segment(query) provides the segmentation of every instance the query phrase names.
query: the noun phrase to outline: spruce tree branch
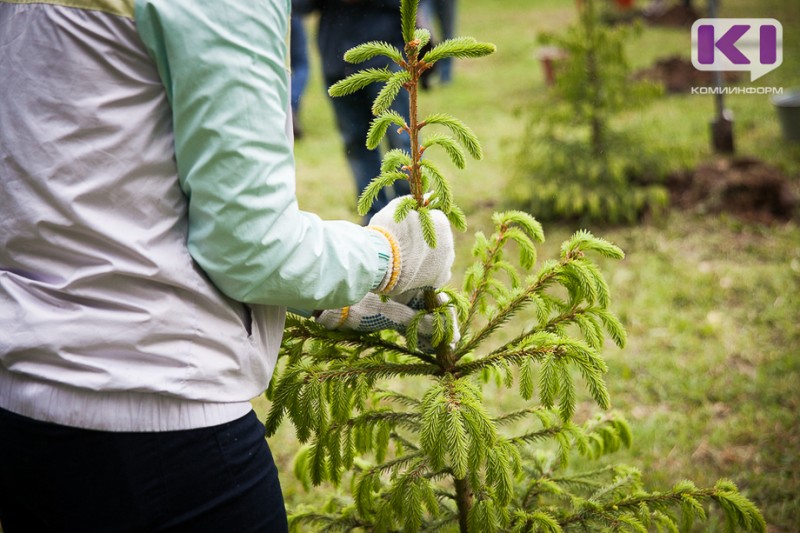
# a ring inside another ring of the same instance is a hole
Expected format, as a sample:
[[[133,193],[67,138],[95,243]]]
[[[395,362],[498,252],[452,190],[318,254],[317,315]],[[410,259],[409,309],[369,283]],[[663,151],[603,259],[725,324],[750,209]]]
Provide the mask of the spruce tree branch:
[[[530,432],[508,439],[509,442],[518,446],[524,443],[530,443],[542,440],[559,434],[566,430],[566,426],[561,425],[541,429],[539,430]]]
[[[572,515],[559,519],[559,525],[566,526],[580,524],[587,525],[595,522],[599,514],[614,518],[625,510],[638,510],[642,504],[648,506],[652,504],[660,506],[673,505],[681,505],[686,495],[696,499],[720,499],[724,491],[716,487],[707,489],[686,489],[660,493],[644,493],[599,505],[592,505]],[[762,531],[761,523],[757,521],[750,530],[755,531]]]
[[[535,508],[535,498],[541,495],[552,494],[561,497],[565,497],[569,498],[569,495],[548,490],[548,485],[554,482],[553,480],[548,478],[543,477],[532,481],[529,485],[524,495],[521,500],[521,508],[531,510]]]
[[[544,407],[540,406],[541,407],[528,408],[517,410],[495,418],[493,420],[494,423],[500,425],[507,423],[511,423],[519,420],[530,414],[550,413],[551,411]]]
[[[419,132],[422,126],[419,124],[418,111],[418,85],[420,77],[417,48],[407,45],[405,50],[407,55],[407,71],[410,75],[410,80],[406,83],[405,87],[409,94],[409,126],[408,131],[410,139],[410,143],[412,163],[410,170],[410,177],[409,181],[412,195],[420,207],[425,205],[424,196],[424,191],[422,187],[421,167],[420,165],[421,155],[419,137]]]
[[[618,477],[609,485],[602,486],[589,497],[590,501],[599,503],[613,496],[615,492],[619,491],[621,489],[625,489],[638,482],[640,477],[637,472],[634,476],[630,474]]]
[[[432,365],[436,365],[436,359],[430,355],[417,351],[413,351],[404,346],[389,342],[381,338],[373,338],[365,344],[373,348],[384,350],[388,350],[397,353],[401,353],[419,359],[419,360]]]
[[[458,516],[454,513],[451,513],[444,517],[425,525],[422,531],[425,532],[439,532],[447,525],[458,520]]]
[[[391,390],[378,388],[375,391],[381,399],[399,403],[406,406],[416,408],[422,403],[416,398]]]
[[[608,465],[588,471],[579,472],[571,476],[549,477],[550,480],[556,483],[570,484],[575,483],[581,484],[600,483],[598,482],[592,482],[591,478],[595,478],[607,474],[617,474],[620,470],[619,465]]]
[[[334,424],[328,429],[331,431],[335,430],[342,426],[346,425],[350,427],[356,427],[378,421],[387,421],[395,424],[404,425],[411,429],[417,429],[420,415],[416,413],[410,413],[390,411],[370,411],[348,420],[342,424]]]
[[[462,377],[491,366],[495,366],[502,362],[506,362],[517,363],[528,357],[533,357],[539,359],[558,350],[558,346],[549,345],[532,349],[528,348],[493,354],[465,364],[460,364],[455,367],[455,372],[458,377]]]
[[[486,289],[488,281],[491,276],[492,271],[491,266],[499,253],[503,246],[503,239],[504,229],[501,229],[493,247],[487,257],[482,264],[483,270],[483,274],[479,283],[470,296],[470,305],[464,325],[464,334],[468,330],[477,310],[480,295]]]
[[[590,307],[583,307],[573,306],[569,311],[552,318],[544,325],[540,325],[533,327],[511,340],[507,342],[490,353],[488,357],[508,351],[514,346],[531,336],[539,332],[552,331],[553,327],[565,323],[569,323],[578,316],[586,313]]]
[[[427,455],[422,451],[417,451],[413,453],[407,454],[375,466],[365,471],[365,475],[374,475],[387,472],[396,467],[404,465],[412,461],[423,458]]]
[[[329,330],[319,327],[310,327],[306,324],[293,324],[291,328],[286,330],[285,335],[287,339],[318,340],[333,346],[340,346],[354,348],[361,348],[365,347],[412,357],[429,364],[436,364],[436,359],[425,353],[411,350],[405,346],[388,341],[376,334],[365,335],[362,333],[345,331]]]
[[[361,375],[366,375],[372,377],[416,376],[425,375],[442,375],[442,370],[437,366],[426,364],[408,364],[384,363],[377,365],[371,365],[356,367],[351,367],[339,370],[332,370],[320,372],[312,376],[307,377],[306,380],[312,379],[316,379],[322,382],[334,379],[344,379]]]
[[[433,481],[441,481],[447,478],[453,477],[453,471],[449,468],[445,468],[445,469],[434,472],[429,471],[423,475],[424,478]],[[442,493],[446,494],[455,501],[455,494],[442,490]]]
[[[419,447],[401,435],[395,432],[390,433],[391,438],[406,448],[413,451],[418,451]]]
[[[479,345],[498,328],[513,316],[523,305],[529,301],[531,295],[541,290],[553,280],[558,274],[558,266],[548,273],[536,280],[536,282],[527,287],[522,293],[506,305],[503,309],[499,310],[479,332],[457,350],[455,356],[457,360],[474,349]],[[561,266],[567,261],[563,259],[559,266]]]
[[[421,163],[422,153],[420,138],[420,131],[424,125],[419,123],[418,102],[418,96],[420,76],[426,65],[420,62],[418,56],[418,42],[412,41],[406,43],[405,50],[407,58],[405,68],[409,75],[409,79],[404,85],[409,94],[409,118],[408,133],[410,138],[411,160],[411,165],[409,169],[409,181],[411,192],[419,207],[425,207],[426,203],[425,194],[422,183],[422,167]],[[442,369],[449,370],[455,363],[452,350],[447,343],[441,343],[436,348],[436,362]],[[436,291],[427,288],[424,292],[425,307],[430,311],[439,306]]]
[[[369,336],[359,338],[359,344],[365,345],[371,348],[393,352],[399,354],[410,356],[432,365],[436,365],[436,359],[429,355],[419,351],[414,351],[405,346],[390,342],[376,335],[371,335]]]
[[[333,530],[350,530],[358,528],[363,528],[368,529],[373,527],[372,523],[351,516],[331,515],[314,512],[308,512],[304,513],[298,513],[290,515],[290,523],[293,525],[299,523],[303,523],[319,525],[325,524],[324,529],[317,529],[317,531]]]
[[[553,493],[548,490],[548,485],[553,485],[571,487],[575,487],[583,489],[596,489],[602,486],[602,482],[595,479],[606,474],[617,474],[620,468],[616,465],[609,465],[594,470],[583,472],[579,472],[572,476],[564,476],[558,477],[552,476],[552,470],[544,473],[539,478],[535,479],[530,483],[522,500],[522,507],[526,508],[530,508],[531,500],[541,494]],[[573,494],[561,494],[565,497],[572,498]]]
[[[529,508],[531,500],[536,496],[546,491],[541,490],[541,491],[534,490],[542,486],[540,480],[535,480],[530,483],[521,501],[521,508],[525,509]]]

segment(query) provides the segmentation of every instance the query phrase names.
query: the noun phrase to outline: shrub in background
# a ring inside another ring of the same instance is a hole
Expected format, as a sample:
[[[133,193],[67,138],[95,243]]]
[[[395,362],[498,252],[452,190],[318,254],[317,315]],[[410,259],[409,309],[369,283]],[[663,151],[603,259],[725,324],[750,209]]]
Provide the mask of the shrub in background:
[[[543,34],[540,39],[543,43],[563,49],[565,56],[560,62],[553,92],[554,101],[545,109],[536,111],[526,130],[518,159],[520,178],[509,185],[509,194],[541,219],[564,218],[616,222],[634,222],[645,212],[663,209],[668,199],[666,190],[660,185],[666,154],[657,152],[641,142],[632,133],[615,130],[611,120],[622,111],[636,108],[656,96],[660,90],[653,84],[632,81],[623,43],[635,32],[635,28],[603,25],[597,0],[584,0],[578,3],[578,22],[561,34]]]

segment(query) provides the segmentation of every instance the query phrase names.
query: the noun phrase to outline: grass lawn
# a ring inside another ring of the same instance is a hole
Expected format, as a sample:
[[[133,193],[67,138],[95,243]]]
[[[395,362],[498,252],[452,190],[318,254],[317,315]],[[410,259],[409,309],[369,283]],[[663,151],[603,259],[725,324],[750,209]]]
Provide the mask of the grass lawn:
[[[638,227],[589,227],[591,231],[620,245],[628,253],[624,262],[604,264],[616,310],[628,329],[629,343],[624,350],[609,349],[606,354],[610,369],[607,379],[614,407],[633,423],[635,447],[606,459],[639,467],[650,488],[665,487],[686,477],[706,486],[721,477],[732,478],[762,509],[772,532],[796,532],[800,506],[800,234],[797,221],[769,226],[748,224],[730,217],[676,212]],[[573,2],[565,0],[471,0],[460,4],[459,33],[498,44],[498,53],[484,60],[458,63],[454,84],[424,93],[422,107],[453,113],[473,128],[484,145],[485,158],[452,175],[458,201],[468,214],[469,232],[457,235],[457,263],[452,284],[460,283],[474,231],[488,227],[491,212],[504,207],[503,188],[508,180],[515,179],[514,164],[524,126],[548,100],[537,55],[537,32],[561,28],[574,17]],[[320,78],[316,53],[312,63],[313,74],[303,105],[304,138],[297,143],[298,185],[301,207],[326,217],[359,220],[354,212],[355,192]],[[621,116],[622,123],[648,132],[650,142],[661,143],[675,150],[674,168],[710,159],[708,124],[713,116],[713,96],[667,96],[643,109]],[[793,174],[795,191],[800,183],[800,145],[791,146],[782,140],[775,112],[767,96],[728,96],[727,105],[734,111],[736,140],[740,155],[755,155]],[[784,65],[756,82],[757,86],[800,87],[800,4],[794,0],[725,0],[720,17],[777,17],[784,25]],[[689,29],[646,29],[628,48],[634,66],[643,67],[668,54],[690,55]],[[306,492],[292,474],[292,458],[299,446],[288,423],[270,443],[281,469],[287,504],[319,502],[329,486]],[[551,257],[578,225],[547,223],[540,257]],[[488,388],[486,394],[499,403],[520,402],[507,392]],[[595,411],[588,399],[578,418]],[[261,398],[255,402],[262,415],[269,405]],[[713,521],[699,530],[718,530]]]

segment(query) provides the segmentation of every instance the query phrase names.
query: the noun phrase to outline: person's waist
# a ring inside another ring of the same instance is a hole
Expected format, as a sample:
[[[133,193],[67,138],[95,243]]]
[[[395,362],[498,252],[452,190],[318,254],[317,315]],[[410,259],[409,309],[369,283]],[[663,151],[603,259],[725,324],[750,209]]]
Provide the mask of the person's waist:
[[[97,391],[39,380],[28,376],[10,371],[0,365],[0,408],[37,420],[86,429],[120,432],[148,432],[193,429],[217,425],[232,421],[244,415],[253,408],[249,401],[229,402],[205,402],[152,393],[128,391]]]

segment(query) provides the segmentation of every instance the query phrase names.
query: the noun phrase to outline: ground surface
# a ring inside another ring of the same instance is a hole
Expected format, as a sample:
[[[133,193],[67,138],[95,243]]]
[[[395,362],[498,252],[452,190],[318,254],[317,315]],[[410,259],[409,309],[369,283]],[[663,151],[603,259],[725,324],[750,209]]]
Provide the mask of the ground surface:
[[[667,94],[690,93],[693,87],[710,87],[714,85],[714,73],[707,71],[699,71],[693,67],[690,58],[678,55],[658,59],[653,66],[640,70],[633,75],[635,79],[647,80],[662,85]],[[740,81],[741,77],[737,72],[725,72],[723,76],[724,84],[730,84]]]
[[[772,224],[789,221],[797,214],[798,200],[793,184],[795,180],[774,166],[754,158],[719,158],[698,164],[695,168],[673,174],[668,178],[667,185],[670,191],[672,205],[683,210],[714,214],[727,213],[746,221],[767,224]]]

